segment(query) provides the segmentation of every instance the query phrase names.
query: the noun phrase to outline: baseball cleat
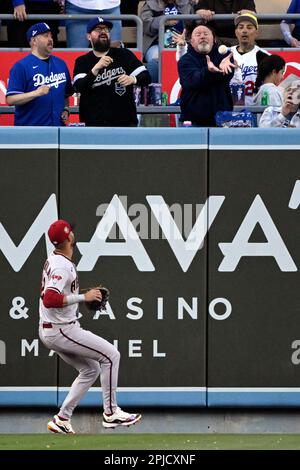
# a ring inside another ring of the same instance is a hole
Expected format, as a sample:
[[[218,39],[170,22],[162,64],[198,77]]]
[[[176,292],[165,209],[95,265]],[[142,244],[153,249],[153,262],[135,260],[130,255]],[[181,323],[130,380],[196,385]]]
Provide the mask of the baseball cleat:
[[[52,421],[48,422],[48,426],[47,424],[48,430],[49,430],[55,433],[60,433],[67,434],[72,433],[70,434],[75,434],[75,432],[72,427],[70,421],[63,421],[59,419],[57,415],[55,415]]]
[[[117,427],[118,426],[126,426],[128,427],[137,423],[141,420],[141,414],[132,414],[125,412],[119,407],[117,407],[115,411],[112,415],[107,415],[103,412],[103,421],[102,423],[105,428],[110,428],[112,429]]]

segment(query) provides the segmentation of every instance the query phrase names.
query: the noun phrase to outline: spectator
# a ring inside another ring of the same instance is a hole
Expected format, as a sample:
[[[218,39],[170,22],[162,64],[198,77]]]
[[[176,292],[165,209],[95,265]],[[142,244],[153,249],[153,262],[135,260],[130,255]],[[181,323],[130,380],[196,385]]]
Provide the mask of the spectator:
[[[53,45],[53,40],[49,25],[45,23],[39,23],[32,26],[27,32],[27,38],[31,48],[31,53],[17,62],[11,70],[9,80],[7,94],[7,104],[16,106],[15,113],[15,126],[60,126],[65,124],[69,113],[66,107],[68,104],[68,97],[73,93],[70,77],[67,66],[63,60],[52,55]]]
[[[299,109],[300,97],[300,80],[295,80],[289,85],[285,88],[284,92],[283,105],[280,107],[269,106],[263,113],[259,123],[259,127],[265,128],[274,127],[279,127],[283,128],[288,127],[295,127],[300,128],[300,113]]]
[[[125,1],[121,2],[120,8],[121,10],[121,14],[130,14],[137,15],[138,13],[138,5],[140,0],[131,0],[129,1]]]
[[[257,105],[281,106],[283,101],[282,90],[278,86],[282,80],[285,69],[285,60],[280,56],[275,54],[267,56],[263,53],[263,58],[258,63],[258,72],[254,90],[256,94],[254,97],[254,104]],[[259,57],[260,51],[257,54],[257,60]]]
[[[293,47],[300,47],[300,20],[288,21],[290,20],[283,20],[280,25],[283,36],[287,44]],[[291,0],[290,6],[287,11],[288,14],[295,14],[300,13],[300,0]],[[295,26],[291,34],[290,24],[294,24]]]
[[[255,84],[257,76],[257,58],[256,56],[258,51],[268,54],[256,45],[255,43],[258,33],[258,22],[256,16],[251,13],[243,13],[235,18],[234,25],[235,23],[235,33],[238,40],[238,45],[232,47],[233,57],[239,67],[236,70],[235,75],[235,79],[241,79],[245,86],[245,105],[249,106],[253,105],[253,99]]]
[[[215,115],[218,111],[227,111],[233,108],[229,84],[232,77],[235,65],[231,62],[232,52],[225,57],[219,54],[213,31],[208,26],[200,25],[193,30],[187,52],[178,62],[179,77],[182,88],[181,103],[182,121],[192,121],[193,126],[216,126]]]
[[[65,0],[65,13],[74,15],[79,14],[89,14],[102,16],[103,15],[120,15],[120,6],[121,0]],[[85,48],[89,47],[89,43],[85,33],[88,20],[66,20],[67,46],[73,48]],[[111,36],[111,40],[121,42],[122,38],[122,25],[121,21],[112,21],[114,27]]]
[[[173,32],[173,41],[176,45],[176,60],[179,61],[182,56],[187,52],[187,44],[189,40],[190,36],[188,36],[188,32],[186,28],[185,28],[182,33]]]
[[[236,34],[239,44],[230,48],[233,53],[234,62],[239,66],[236,67],[232,83],[243,83],[245,87],[245,103],[247,107],[253,105],[253,100],[254,90],[257,74],[257,53],[269,55],[267,52],[257,46],[255,42],[258,30],[258,24],[256,16],[248,12],[235,17]],[[176,54],[177,60],[185,54],[187,50],[187,46],[184,35],[177,35],[174,39],[177,44],[177,49]]]
[[[132,52],[125,48],[110,48],[110,31],[114,25],[110,22],[99,17],[91,19],[87,26],[87,36],[94,50],[76,59],[74,71],[74,89],[80,93],[80,103],[79,108],[80,120],[88,126],[136,126],[138,122],[133,92],[133,85],[145,86],[149,84],[151,80],[148,72],[145,67]]]
[[[230,14],[235,13],[242,14],[250,11],[255,14],[256,8],[254,0],[199,0],[197,4],[194,7],[195,13],[199,14],[204,21],[209,22],[214,29],[217,37],[219,37],[221,41],[228,46],[236,44],[235,31],[231,20],[219,21],[213,21],[214,14]]]
[[[17,21],[8,21],[7,26],[7,32],[8,42],[10,47],[28,47],[28,43],[26,35],[28,28],[34,24],[35,24],[35,20],[26,20],[28,14],[59,14],[61,10],[60,0],[11,0],[14,10],[13,15]],[[51,20],[48,23],[51,30],[54,44],[54,46],[57,46],[57,38],[59,30],[58,27],[60,22]]]
[[[145,60],[153,82],[158,82],[158,59],[159,55],[158,38],[159,24],[161,16],[165,14],[172,15],[172,17],[179,14],[193,14],[193,9],[189,0],[146,0],[141,10],[140,16],[143,22],[143,30],[144,34],[143,41],[143,49]],[[179,23],[178,19],[172,19],[165,24],[176,27]]]

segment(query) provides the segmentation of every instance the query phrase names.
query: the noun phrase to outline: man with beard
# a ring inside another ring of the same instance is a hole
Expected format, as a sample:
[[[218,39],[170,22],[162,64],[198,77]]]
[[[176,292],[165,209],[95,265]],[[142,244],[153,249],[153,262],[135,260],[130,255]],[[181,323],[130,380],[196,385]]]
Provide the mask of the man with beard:
[[[181,103],[181,121],[191,121],[194,126],[208,127],[212,127],[216,126],[215,115],[218,111],[225,111],[232,110],[233,106],[229,83],[233,75],[236,66],[231,62],[232,53],[227,54],[225,58],[218,51],[213,31],[208,26],[200,25],[193,30],[187,52],[178,63],[178,68],[181,86],[182,86]]]
[[[45,23],[38,23],[30,27],[27,32],[27,39],[31,47],[31,54],[18,61],[13,67],[10,72],[8,88],[6,95],[8,104],[15,106],[15,120],[14,122],[16,126],[59,126],[64,125],[68,117],[68,98],[73,92],[70,76],[67,66],[63,60],[52,55],[53,47],[53,40],[49,25]]]
[[[116,347],[101,337],[83,329],[78,321],[80,302],[91,302],[95,300],[101,300],[101,293],[99,288],[92,288],[83,294],[79,294],[79,284],[76,267],[72,260],[75,243],[75,238],[72,227],[67,221],[61,219],[52,223],[48,231],[49,238],[55,248],[46,261],[43,268],[39,310],[40,319],[39,332],[40,339],[47,348],[54,351],[68,364],[74,367],[79,372],[57,414],[48,424],[48,429],[54,433],[69,434],[75,434],[70,421],[74,410],[89,389],[100,375],[102,389],[104,410],[102,423],[104,427],[113,429],[118,426],[130,426],[140,421],[142,415],[124,412],[117,406],[116,395],[120,354]]]
[[[87,37],[92,46],[92,51],[76,59],[74,70],[74,88],[80,95],[80,103],[79,108],[80,120],[88,126],[121,126],[130,127],[137,126],[137,115],[133,92],[133,85],[144,86],[151,82],[150,76],[144,65],[140,62],[132,52],[125,48],[110,48],[110,31],[114,25],[110,22],[99,17],[90,20],[87,26]]]

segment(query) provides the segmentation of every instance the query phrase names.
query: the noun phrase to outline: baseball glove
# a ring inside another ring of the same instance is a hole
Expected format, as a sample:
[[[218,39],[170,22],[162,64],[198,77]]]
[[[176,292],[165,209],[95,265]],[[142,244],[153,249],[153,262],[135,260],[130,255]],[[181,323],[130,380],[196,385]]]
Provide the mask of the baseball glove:
[[[101,301],[95,300],[89,302],[85,302],[85,304],[88,309],[92,311],[97,311],[106,310],[106,305],[108,301],[110,293],[110,291],[105,287],[101,285],[99,286],[92,287],[95,289],[99,289],[101,292],[102,297]],[[87,289],[85,290],[90,290],[91,288]]]

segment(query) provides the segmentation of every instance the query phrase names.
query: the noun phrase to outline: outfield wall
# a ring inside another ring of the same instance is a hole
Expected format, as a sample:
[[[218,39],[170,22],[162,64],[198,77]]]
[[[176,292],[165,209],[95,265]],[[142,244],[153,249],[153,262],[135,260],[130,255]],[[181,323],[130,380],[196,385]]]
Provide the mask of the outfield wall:
[[[300,256],[298,207],[300,202],[300,132],[296,129],[253,129],[141,128],[137,129],[41,128],[0,128],[0,268],[1,302],[0,335],[0,405],[59,405],[77,373],[44,348],[38,338],[38,301],[42,267],[51,245],[46,235],[49,225],[60,216],[76,224],[77,248],[75,254],[81,288],[101,282],[112,290],[108,311],[92,314],[81,304],[81,325],[117,344],[121,354],[118,397],[120,406],[197,406],[201,407],[248,406],[300,406],[299,276],[298,267]],[[100,384],[96,383],[81,404],[94,407],[101,402]]]

